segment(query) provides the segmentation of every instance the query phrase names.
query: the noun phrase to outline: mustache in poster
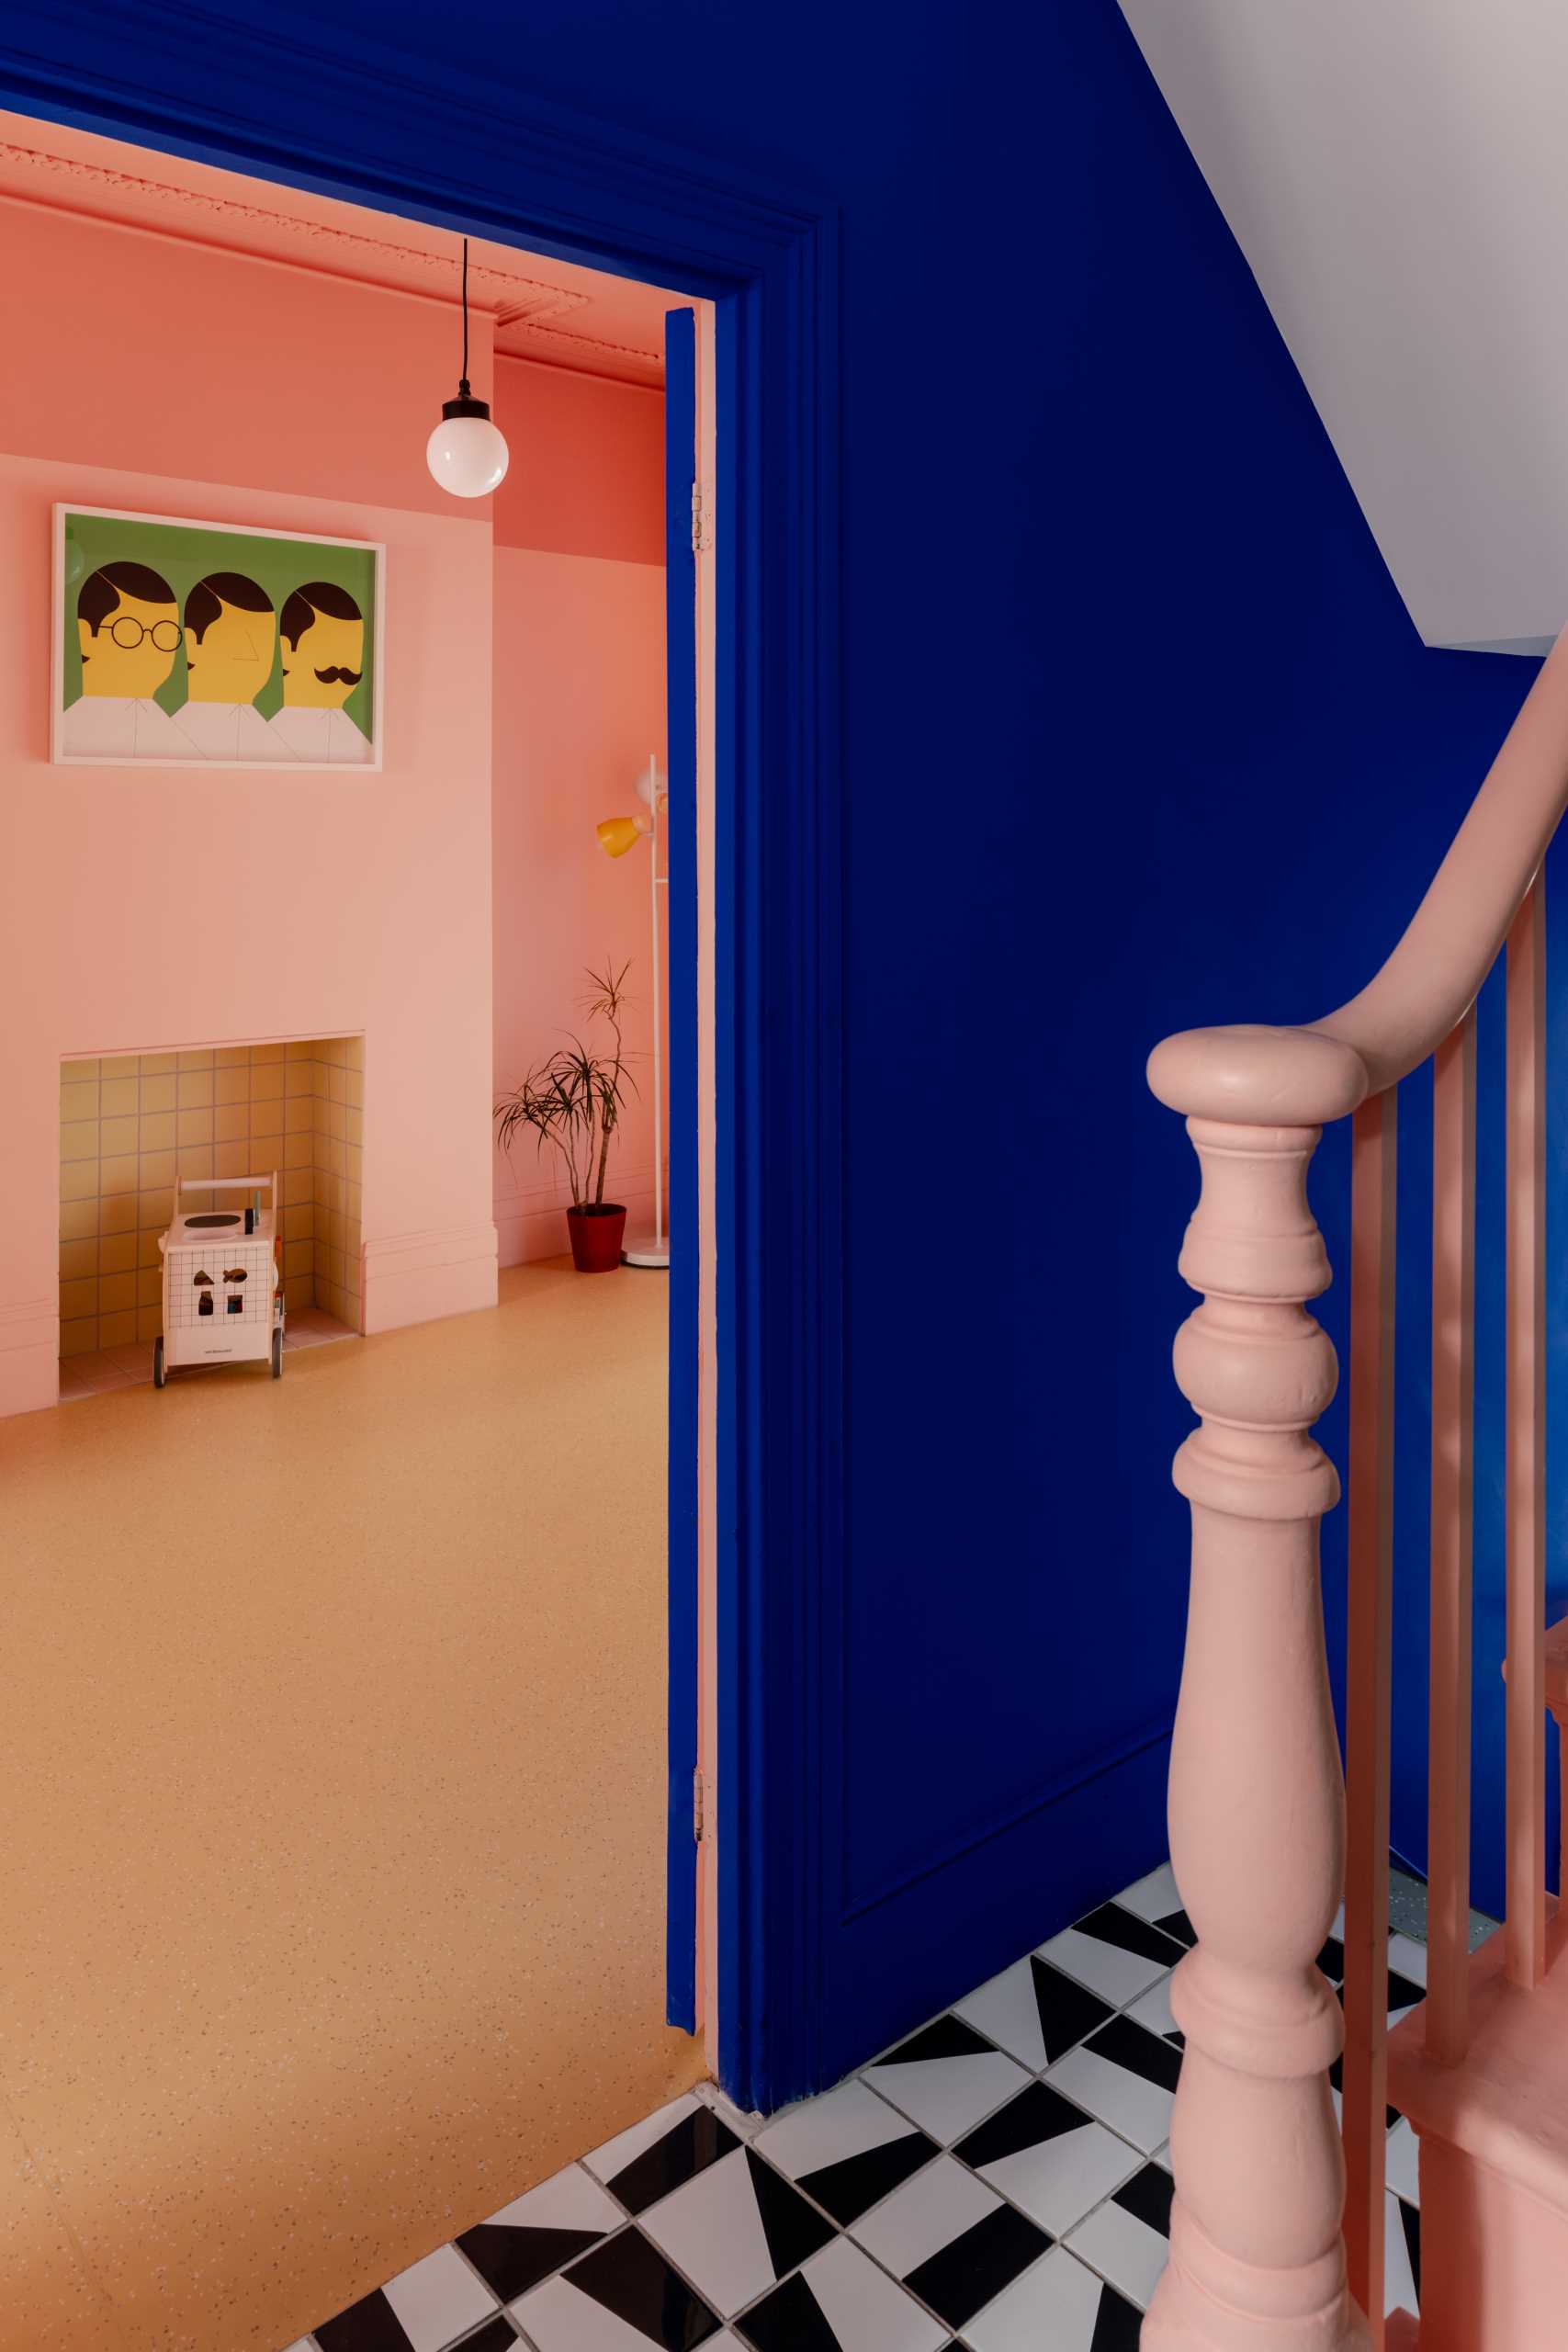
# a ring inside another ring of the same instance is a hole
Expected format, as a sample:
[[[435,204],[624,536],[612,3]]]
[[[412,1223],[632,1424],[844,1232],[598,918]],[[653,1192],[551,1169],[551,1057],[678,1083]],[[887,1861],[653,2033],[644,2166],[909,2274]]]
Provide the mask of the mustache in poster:
[[[323,669],[317,669],[314,673],[320,683],[346,683],[356,686],[363,675],[363,671],[355,671],[344,666],[330,666]]]

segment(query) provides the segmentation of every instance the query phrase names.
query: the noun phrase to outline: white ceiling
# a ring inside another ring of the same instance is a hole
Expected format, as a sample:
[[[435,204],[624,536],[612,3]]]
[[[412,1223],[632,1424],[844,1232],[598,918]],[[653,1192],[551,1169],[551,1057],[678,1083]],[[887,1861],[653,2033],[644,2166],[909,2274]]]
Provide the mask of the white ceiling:
[[[1542,650],[1568,616],[1568,11],[1561,0],[1120,0],[1125,17],[1270,307],[1423,639],[1433,645]]]

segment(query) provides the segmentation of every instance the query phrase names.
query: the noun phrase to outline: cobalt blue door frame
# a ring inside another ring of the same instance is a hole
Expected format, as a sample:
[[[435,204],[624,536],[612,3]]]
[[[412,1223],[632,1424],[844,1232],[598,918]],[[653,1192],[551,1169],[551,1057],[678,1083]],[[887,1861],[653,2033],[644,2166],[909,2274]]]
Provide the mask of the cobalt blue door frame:
[[[696,572],[694,484],[696,479],[696,320],[687,308],[665,314],[664,450],[669,822],[664,831],[670,964],[685,984],[669,1007],[670,1202],[666,2011],[668,2022],[689,2032],[696,2029],[695,1959],[698,1898],[694,1792],[698,1759],[700,1520],[700,1208],[697,965],[698,960]]]
[[[713,299],[717,338],[716,935],[719,1952],[720,2081],[742,2106],[769,2109],[818,2085],[823,1905],[818,1638],[824,1589],[836,1589],[842,1505],[839,562],[840,332],[837,220],[832,207],[716,171],[706,160],[447,68],[424,70],[356,28],[351,44],[301,34],[276,18],[250,26],[199,0],[140,0],[133,13],[93,0],[58,0],[50,8],[10,12],[0,33],[0,96],[15,109]],[[694,974],[671,967],[671,1003],[694,994]]]

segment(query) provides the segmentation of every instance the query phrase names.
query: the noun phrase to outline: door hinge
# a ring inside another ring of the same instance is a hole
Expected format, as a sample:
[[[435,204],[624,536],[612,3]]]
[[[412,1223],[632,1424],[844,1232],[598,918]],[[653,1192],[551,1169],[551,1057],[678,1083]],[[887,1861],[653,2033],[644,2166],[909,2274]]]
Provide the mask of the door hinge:
[[[705,1827],[705,1792],[703,1773],[699,1767],[694,1773],[693,1807],[694,1841],[699,1844],[704,1841]]]
[[[692,488],[692,547],[694,554],[704,552],[712,545],[707,525],[709,520],[705,493],[701,482],[694,481]]]

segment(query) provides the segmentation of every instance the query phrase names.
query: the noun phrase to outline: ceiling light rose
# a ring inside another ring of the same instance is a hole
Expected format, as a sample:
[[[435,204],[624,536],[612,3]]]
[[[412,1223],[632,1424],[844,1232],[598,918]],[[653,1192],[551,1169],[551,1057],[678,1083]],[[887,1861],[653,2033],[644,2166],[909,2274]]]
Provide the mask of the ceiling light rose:
[[[453,496],[474,499],[492,492],[503,479],[509,464],[509,447],[503,435],[491,420],[489,403],[472,397],[468,375],[468,241],[463,238],[462,285],[463,356],[457,398],[445,401],[441,419],[429,436],[426,451],[428,468],[437,485]]]

